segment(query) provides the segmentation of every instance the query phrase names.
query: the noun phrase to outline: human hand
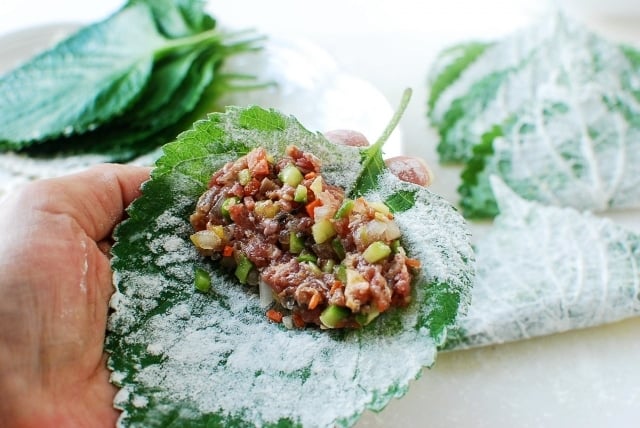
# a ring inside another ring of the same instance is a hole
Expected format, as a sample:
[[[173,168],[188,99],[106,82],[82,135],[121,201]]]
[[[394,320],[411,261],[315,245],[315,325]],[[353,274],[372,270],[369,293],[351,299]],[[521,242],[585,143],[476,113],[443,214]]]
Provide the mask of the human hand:
[[[108,256],[104,252],[113,228],[123,217],[125,207],[138,196],[141,183],[149,177],[149,168],[117,165],[103,165],[74,175],[31,183],[11,194],[0,203],[0,347],[0,422],[2,426],[75,427],[114,426],[118,415],[112,404],[116,388],[109,384],[103,349],[108,311],[108,301],[113,292],[112,279]]]

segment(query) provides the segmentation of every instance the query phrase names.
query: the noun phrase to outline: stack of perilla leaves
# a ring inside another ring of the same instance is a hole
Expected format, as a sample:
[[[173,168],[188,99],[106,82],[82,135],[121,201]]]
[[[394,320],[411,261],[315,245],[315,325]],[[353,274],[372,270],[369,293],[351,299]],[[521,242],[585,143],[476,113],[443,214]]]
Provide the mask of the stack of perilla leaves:
[[[32,156],[48,156],[64,154],[101,153],[111,161],[124,162],[150,151],[169,141],[199,118],[215,108],[215,100],[226,91],[241,88],[234,85],[233,79],[244,77],[219,74],[222,64],[229,56],[257,48],[257,39],[234,40],[237,36],[225,33],[216,27],[216,21],[204,11],[204,2],[200,0],[131,0],[118,11],[103,21],[84,27],[63,41],[0,78],[0,151],[16,151]]]

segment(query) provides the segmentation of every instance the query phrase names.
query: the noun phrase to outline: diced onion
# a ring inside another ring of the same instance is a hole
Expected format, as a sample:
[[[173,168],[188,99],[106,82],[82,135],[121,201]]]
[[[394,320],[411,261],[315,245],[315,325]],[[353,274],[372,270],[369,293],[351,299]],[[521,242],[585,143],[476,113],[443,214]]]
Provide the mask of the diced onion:
[[[392,241],[399,238],[401,236],[401,232],[399,228],[395,222],[393,221],[392,221],[387,224],[387,228],[385,234],[386,240],[388,241]]]
[[[322,192],[323,188],[323,183],[322,178],[323,177],[319,176],[314,179],[314,180],[310,186],[310,188],[316,196],[317,197]]]
[[[375,241],[382,240],[385,236],[389,223],[376,220],[372,220],[366,225],[367,231],[367,238],[368,244]]]
[[[283,325],[288,329],[293,329],[294,327],[293,319],[292,316],[288,315],[284,316],[283,315],[282,321]]]
[[[340,206],[340,201],[329,192],[328,191],[324,191],[315,195],[321,201],[321,205],[314,209],[314,217],[315,221],[319,221],[325,219],[333,218],[335,214]]]
[[[314,208],[314,218],[316,221],[320,221],[326,219],[332,218],[333,215],[332,208],[333,207],[327,206],[322,205]]]
[[[191,240],[198,248],[206,250],[217,250],[221,248],[222,244],[222,240],[214,231],[210,230],[203,230],[197,232],[191,236]]]
[[[262,308],[265,308],[271,305],[274,301],[273,294],[271,287],[267,283],[260,279],[259,284],[259,299],[260,297],[259,303]]]

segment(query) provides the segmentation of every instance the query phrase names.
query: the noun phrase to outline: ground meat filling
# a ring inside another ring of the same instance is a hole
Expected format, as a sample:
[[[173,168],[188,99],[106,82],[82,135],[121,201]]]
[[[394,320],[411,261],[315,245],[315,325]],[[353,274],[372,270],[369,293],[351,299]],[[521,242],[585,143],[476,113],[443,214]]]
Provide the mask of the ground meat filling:
[[[408,257],[400,243],[400,231],[388,207],[381,202],[369,202],[362,198],[347,199],[342,189],[325,182],[320,172],[321,163],[317,157],[294,146],[288,146],[284,158],[275,160],[262,148],[257,148],[213,174],[208,189],[200,198],[190,220],[195,232],[190,238],[200,252],[232,270],[240,283],[259,286],[262,302],[274,301],[266,315],[273,321],[301,327],[311,324],[326,328],[357,328],[367,324],[389,308],[406,306],[410,300],[411,269],[419,269],[419,262]]]

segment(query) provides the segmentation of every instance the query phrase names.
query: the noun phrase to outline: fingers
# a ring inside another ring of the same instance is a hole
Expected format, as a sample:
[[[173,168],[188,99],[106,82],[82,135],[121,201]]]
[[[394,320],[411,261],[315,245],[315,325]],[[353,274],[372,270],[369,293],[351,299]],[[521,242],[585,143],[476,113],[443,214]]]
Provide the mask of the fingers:
[[[39,189],[35,191],[48,196],[41,198],[39,209],[52,213],[70,215],[91,238],[96,241],[101,241],[109,236],[113,228],[123,217],[125,208],[136,198],[140,195],[140,187],[143,182],[149,179],[150,168],[127,165],[106,164],[93,167],[83,172],[33,183]]]
[[[331,142],[335,144],[357,147],[365,147],[369,146],[369,142],[365,136],[361,133],[356,131],[348,130],[333,130],[324,133],[324,136]]]
[[[422,159],[406,156],[399,156],[384,160],[388,169],[401,180],[422,186],[427,186],[431,184],[433,178],[433,174],[427,164]],[[334,130],[323,133],[324,135],[331,143],[356,147],[365,147],[369,146],[369,142],[365,136],[357,131],[347,130]]]
[[[404,156],[399,156],[387,159],[386,158],[385,163],[388,169],[401,180],[423,186],[429,186],[433,180],[433,175],[425,162],[419,158]]]

